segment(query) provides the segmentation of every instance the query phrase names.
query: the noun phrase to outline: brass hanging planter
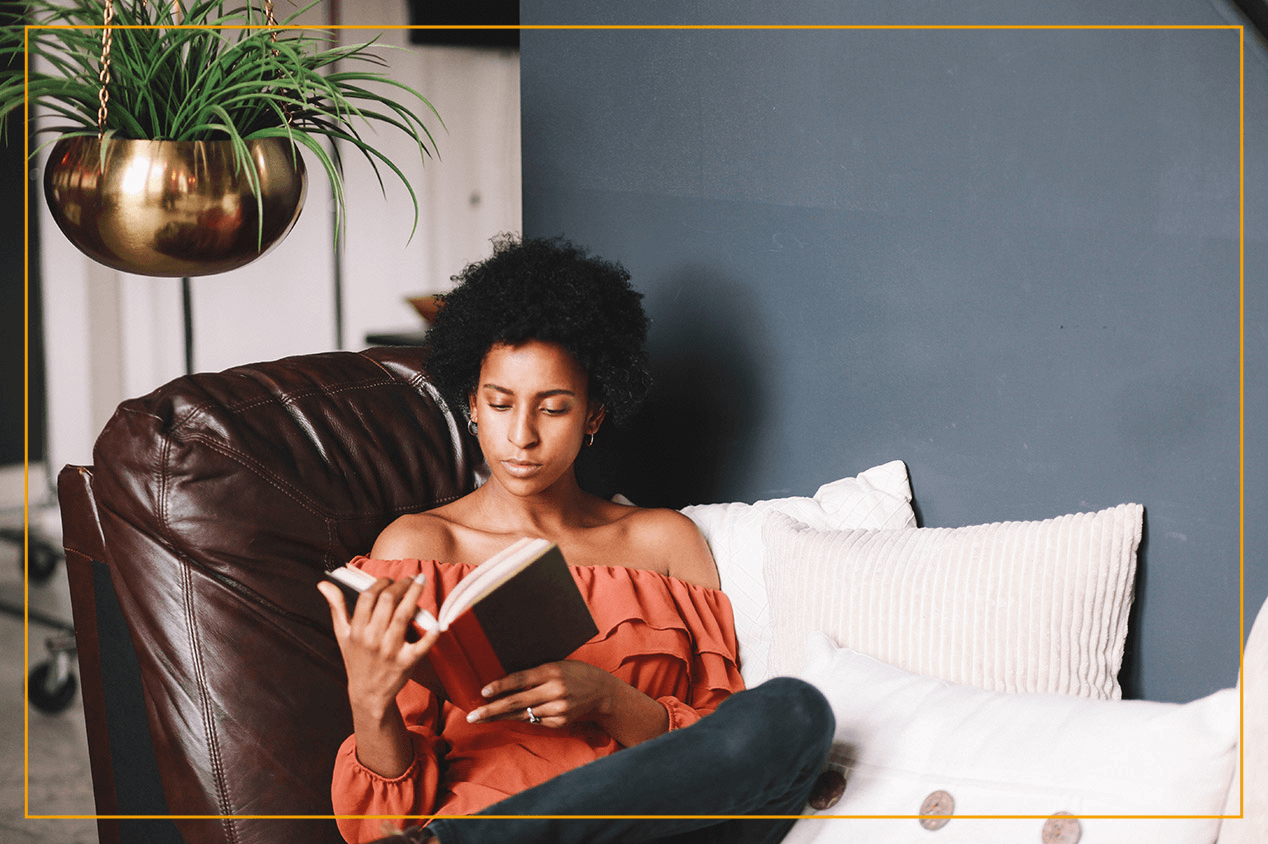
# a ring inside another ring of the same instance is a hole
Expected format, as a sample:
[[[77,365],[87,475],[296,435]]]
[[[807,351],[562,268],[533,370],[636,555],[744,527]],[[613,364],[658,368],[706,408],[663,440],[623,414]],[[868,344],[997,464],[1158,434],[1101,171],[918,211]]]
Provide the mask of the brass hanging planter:
[[[298,217],[306,192],[306,170],[293,143],[279,138],[245,141],[245,162],[231,140],[175,141],[112,138],[105,135],[109,110],[114,9],[113,0],[104,3],[96,137],[78,136],[63,138],[53,148],[44,176],[45,195],[55,222],[72,243],[92,259],[125,272],[151,276],[180,277],[215,274],[241,267],[266,253],[290,231]],[[276,26],[271,0],[266,0],[266,23]]]
[[[246,141],[253,173],[235,163],[232,141],[172,141],[105,139],[85,136],[64,138],[55,144],[44,175],[45,194],[54,220],[70,241],[93,260],[131,274],[174,277],[209,275],[234,270],[262,256],[279,243],[296,223],[306,194],[307,172],[294,144],[279,138]]]
[[[331,34],[292,24],[298,11],[279,24],[271,0],[243,4],[220,0],[26,0],[35,24],[20,39],[0,38],[0,118],[20,107],[42,107],[46,119],[64,122],[38,130],[69,132],[53,148],[44,179],[46,198],[57,225],[78,248],[94,260],[129,273],[177,278],[227,272],[264,255],[292,230],[306,194],[307,174],[297,149],[316,162],[331,186],[337,240],[342,228],[345,202],[340,149],[362,154],[378,176],[385,165],[409,192],[418,224],[418,197],[401,167],[367,140],[360,125],[403,131],[423,160],[432,154],[434,141],[415,106],[440,119],[423,94],[383,70],[388,65],[372,51],[373,43],[343,44]],[[42,72],[31,59],[54,70]]]

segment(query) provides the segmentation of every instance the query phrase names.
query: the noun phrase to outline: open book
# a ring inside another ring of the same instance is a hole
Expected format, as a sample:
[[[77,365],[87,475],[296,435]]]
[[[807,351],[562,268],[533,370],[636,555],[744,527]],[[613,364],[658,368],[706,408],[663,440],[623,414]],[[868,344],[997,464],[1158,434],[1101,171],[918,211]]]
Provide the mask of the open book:
[[[426,657],[450,701],[468,711],[488,701],[479,694],[487,683],[511,673],[565,658],[597,633],[596,625],[557,545],[543,539],[521,539],[476,567],[453,588],[434,614],[421,606],[415,614],[410,639],[416,641],[423,634],[437,629],[442,632]],[[359,594],[375,582],[376,577],[362,570],[345,566],[327,573],[326,578],[341,588],[350,612]]]

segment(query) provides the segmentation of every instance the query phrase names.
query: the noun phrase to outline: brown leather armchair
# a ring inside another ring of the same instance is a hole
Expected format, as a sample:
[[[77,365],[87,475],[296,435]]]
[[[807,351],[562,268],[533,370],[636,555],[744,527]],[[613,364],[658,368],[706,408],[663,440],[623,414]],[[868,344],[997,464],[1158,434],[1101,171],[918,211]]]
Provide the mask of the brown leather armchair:
[[[93,467],[66,466],[59,487],[97,810],[101,842],[341,842],[330,813],[329,783],[336,748],[351,729],[343,670],[324,601],[314,586],[323,572],[369,550],[376,534],[395,517],[449,501],[475,487],[479,451],[426,382],[418,349],[378,348],[359,353],[340,352],[303,356],[179,378],[149,395],[122,403],[95,443]]]

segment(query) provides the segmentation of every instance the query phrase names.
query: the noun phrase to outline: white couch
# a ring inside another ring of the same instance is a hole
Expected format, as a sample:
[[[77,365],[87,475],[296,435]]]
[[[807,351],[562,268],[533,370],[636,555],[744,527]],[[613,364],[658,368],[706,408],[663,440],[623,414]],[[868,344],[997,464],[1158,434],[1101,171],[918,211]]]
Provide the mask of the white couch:
[[[1268,844],[1268,609],[1262,610],[1245,651],[1242,684],[1185,705],[1122,700],[1117,675],[1123,658],[1143,509],[1134,504],[1033,522],[1010,522],[953,529],[917,528],[905,464],[897,460],[821,487],[815,496],[684,508],[709,541],[736,614],[742,673],[750,686],[778,673],[801,676],[825,691],[838,718],[831,762],[841,796],[796,823],[787,844],[882,842],[1100,844]]]

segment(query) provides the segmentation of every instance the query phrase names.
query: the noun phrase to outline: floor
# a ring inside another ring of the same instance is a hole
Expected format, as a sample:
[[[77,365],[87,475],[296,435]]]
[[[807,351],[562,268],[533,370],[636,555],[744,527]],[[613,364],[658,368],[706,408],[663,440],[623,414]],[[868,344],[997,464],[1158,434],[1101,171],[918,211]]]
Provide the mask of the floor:
[[[77,693],[68,710],[52,716],[24,706],[24,626],[22,618],[1,614],[0,621],[0,755],[4,762],[0,767],[0,840],[7,844],[32,844],[55,841],[59,844],[97,844],[96,821],[77,817],[94,813],[82,703]],[[49,581],[30,585],[30,607],[58,619],[71,620],[68,588],[63,565],[58,567]],[[20,549],[9,542],[0,543],[0,603],[21,606],[23,595]],[[58,631],[32,623],[27,640],[32,667],[46,658],[46,639]],[[34,527],[54,539],[60,534],[57,515],[54,509],[37,509],[31,514]],[[21,527],[22,512],[0,512],[0,525]]]

